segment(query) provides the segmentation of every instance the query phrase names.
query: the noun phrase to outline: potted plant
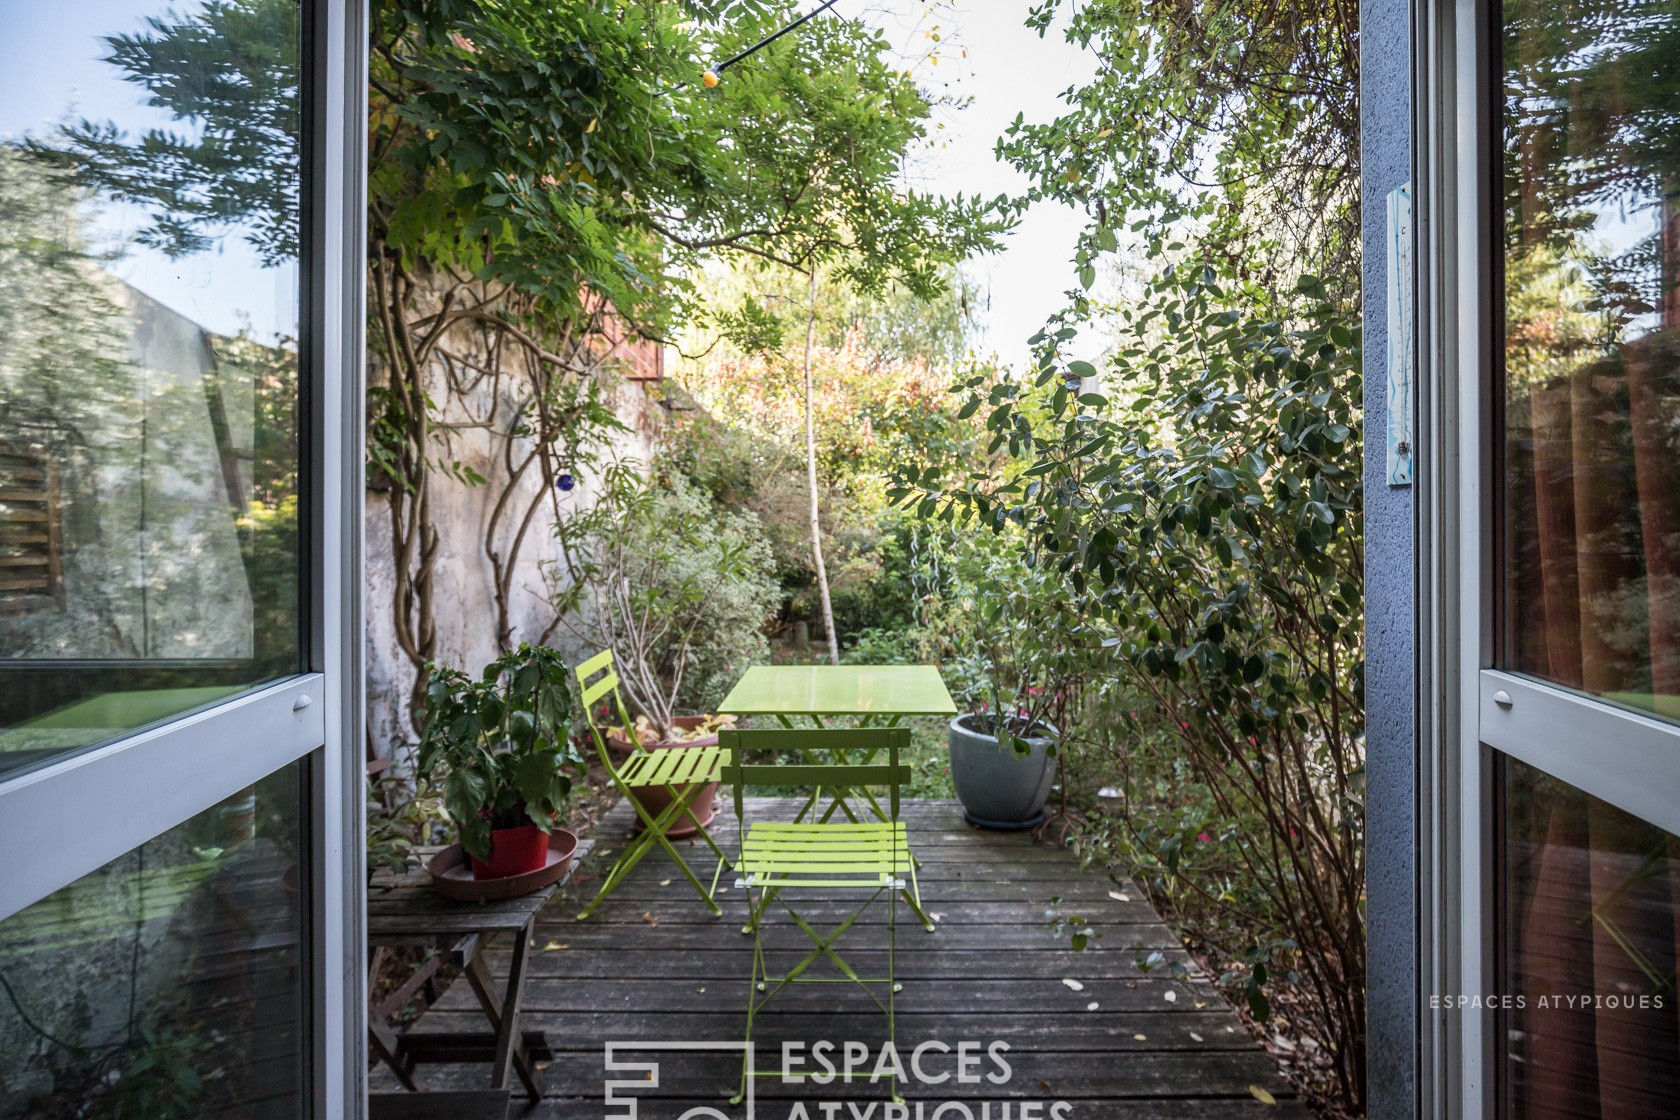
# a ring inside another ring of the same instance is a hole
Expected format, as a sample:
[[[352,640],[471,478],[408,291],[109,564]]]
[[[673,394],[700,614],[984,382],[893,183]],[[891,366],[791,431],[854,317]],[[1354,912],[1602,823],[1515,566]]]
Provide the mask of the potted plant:
[[[683,749],[717,744],[716,729],[732,720],[707,713],[751,661],[763,657],[768,646],[760,630],[780,600],[770,546],[755,515],[722,510],[676,474],[657,482],[647,480],[634,461],[616,460],[604,469],[597,504],[561,519],[558,529],[564,560],[550,572],[562,624],[585,645],[612,648],[624,698],[636,714],[634,727],[611,727],[606,741],[614,751]],[[693,793],[694,816],[704,825],[714,813],[715,782]],[[661,790],[636,793],[653,815],[665,808]],[[682,835],[695,827],[681,814],[668,834]]]
[[[543,868],[552,834],[557,827],[573,786],[569,768],[580,760],[570,744],[569,726],[573,711],[569,669],[556,650],[523,644],[488,664],[477,679],[452,668],[431,665],[417,759],[420,775],[441,787],[444,812],[456,827],[476,879],[504,878]]]
[[[1045,821],[1045,806],[1057,773],[1060,742],[1059,723],[1079,671],[1077,634],[1083,630],[1062,579],[1033,567],[1020,550],[989,536],[955,542],[951,564],[952,592],[944,628],[955,655],[946,661],[946,674],[967,710],[949,721],[948,738],[952,784],[970,823],[996,829],[1028,829]]]

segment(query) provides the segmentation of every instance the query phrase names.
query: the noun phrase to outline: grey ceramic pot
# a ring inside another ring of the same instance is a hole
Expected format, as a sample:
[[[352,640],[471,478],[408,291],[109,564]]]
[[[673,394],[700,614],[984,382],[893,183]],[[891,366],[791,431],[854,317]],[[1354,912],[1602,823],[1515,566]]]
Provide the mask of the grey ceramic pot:
[[[1057,769],[1049,749],[1054,740],[1049,736],[1026,740],[1031,747],[1027,755],[1018,755],[1012,747],[1000,745],[996,737],[973,728],[974,713],[954,717],[949,724],[949,751],[953,786],[970,822],[981,827],[1004,830],[1018,830],[1034,827],[1044,819],[1044,807]]]

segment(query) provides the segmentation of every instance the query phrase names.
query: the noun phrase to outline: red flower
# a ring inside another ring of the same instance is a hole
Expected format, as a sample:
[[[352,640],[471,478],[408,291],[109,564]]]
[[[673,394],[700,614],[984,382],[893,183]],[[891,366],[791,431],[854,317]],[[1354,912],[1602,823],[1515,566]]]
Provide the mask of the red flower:
[[[1208,832],[1203,831],[1198,834],[1198,840],[1202,842],[1212,842],[1212,837]]]

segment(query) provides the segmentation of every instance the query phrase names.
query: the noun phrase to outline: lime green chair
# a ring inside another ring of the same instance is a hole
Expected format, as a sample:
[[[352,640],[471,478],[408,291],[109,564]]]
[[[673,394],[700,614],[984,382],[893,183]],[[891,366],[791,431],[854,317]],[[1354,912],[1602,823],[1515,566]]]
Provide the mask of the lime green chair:
[[[732,787],[741,848],[735,863],[739,884],[749,891],[749,931],[754,935],[753,972],[747,1012],[746,1041],[751,1044],[756,1016],[782,990],[795,983],[854,983],[864,990],[886,1016],[889,1036],[895,1047],[894,996],[900,989],[894,974],[897,898],[906,891],[912,861],[905,824],[899,819],[900,788],[911,779],[911,768],[899,761],[911,738],[907,727],[809,730],[723,730],[719,742],[729,752],[722,779]],[[747,822],[744,790],[749,786],[809,785],[844,791],[885,786],[887,803],[879,820],[839,821]],[[839,954],[835,944],[882,895],[888,902],[886,975],[861,977]],[[812,941],[813,949],[784,973],[772,975],[762,942],[767,913],[775,903]],[[804,891],[853,893],[859,900],[856,910],[826,933],[819,932],[799,911],[798,899]],[[752,763],[754,752],[791,750],[810,760],[825,753],[842,760],[887,755],[886,763]],[[833,963],[840,976],[806,975],[820,959]],[[752,1070],[749,1045],[736,1104],[744,1097]],[[895,1078],[889,1084],[893,1100],[899,1100]]]
[[[708,784],[719,781],[725,750],[720,746],[701,746],[653,751],[645,748],[637,738],[621,693],[611,650],[603,651],[576,667],[583,707],[605,771],[640,819],[641,826],[606,873],[594,899],[576,916],[579,921],[587,919],[605,898],[654,847],[663,848],[715,915],[722,914],[715,897],[719,879],[728,860],[703,823],[695,815],[690,800]],[[667,829],[685,815],[719,860],[709,888],[703,884],[666,836]],[[592,715],[595,703],[610,694],[613,710],[636,750],[621,765],[607,748],[605,731]],[[635,792],[662,790],[670,801],[657,815],[650,813]]]

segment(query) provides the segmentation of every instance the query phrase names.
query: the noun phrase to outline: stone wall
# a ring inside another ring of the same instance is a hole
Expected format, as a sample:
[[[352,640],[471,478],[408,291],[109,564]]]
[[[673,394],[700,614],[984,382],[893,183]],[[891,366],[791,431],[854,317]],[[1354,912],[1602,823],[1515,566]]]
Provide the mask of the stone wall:
[[[448,454],[487,479],[484,485],[470,485],[446,476],[433,477],[431,494],[439,540],[436,573],[437,662],[474,671],[497,655],[494,572],[485,547],[497,495],[508,477],[497,437],[476,429],[451,435]],[[394,625],[395,566],[389,494],[370,489],[365,502],[366,711],[370,743],[381,757],[413,738],[408,706],[415,669],[398,642]],[[570,648],[571,637],[555,625],[549,583],[560,554],[552,529],[555,511],[592,503],[595,483],[581,467],[574,490],[556,493],[527,532],[513,576],[509,599],[510,643],[546,641],[577,661],[588,651]],[[616,453],[645,461],[651,456],[663,413],[647,380],[630,381],[605,373],[609,380],[615,412],[630,431],[612,435],[611,444]],[[534,470],[519,485],[511,508],[520,509],[543,488]],[[493,535],[497,547],[506,555],[517,527],[505,516]]]

